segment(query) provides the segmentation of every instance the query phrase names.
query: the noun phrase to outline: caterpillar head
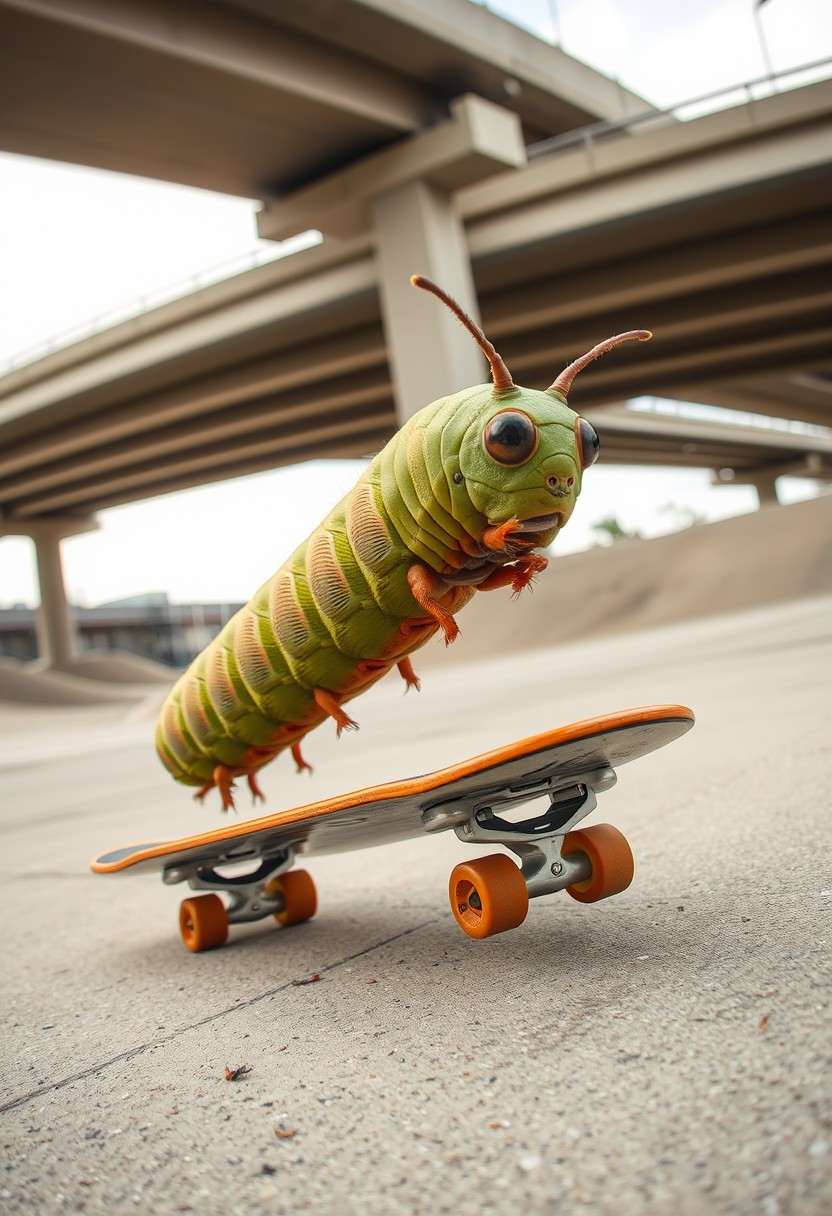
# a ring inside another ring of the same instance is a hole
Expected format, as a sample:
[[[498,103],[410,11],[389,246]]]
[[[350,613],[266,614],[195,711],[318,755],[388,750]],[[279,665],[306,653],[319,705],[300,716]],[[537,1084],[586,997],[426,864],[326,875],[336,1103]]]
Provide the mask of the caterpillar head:
[[[567,405],[567,394],[576,375],[589,363],[626,340],[648,340],[652,334],[646,330],[629,331],[607,339],[567,366],[544,392],[515,386],[506,364],[476,324],[451,297],[424,276],[412,276],[412,284],[433,293],[449,307],[477,341],[490,364],[494,384],[466,394],[466,425],[459,449],[459,467],[451,472],[455,484],[463,489],[476,511],[488,521],[489,528],[517,520],[508,537],[522,538],[535,546],[548,545],[571,515],[580,492],[583,472],[596,461],[601,447],[595,428]]]

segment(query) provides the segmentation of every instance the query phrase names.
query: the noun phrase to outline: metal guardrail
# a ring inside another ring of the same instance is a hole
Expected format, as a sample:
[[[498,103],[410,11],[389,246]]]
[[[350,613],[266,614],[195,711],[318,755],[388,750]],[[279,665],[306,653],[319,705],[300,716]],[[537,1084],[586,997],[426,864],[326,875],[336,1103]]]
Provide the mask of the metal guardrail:
[[[527,154],[529,160],[539,159],[567,149],[588,145],[619,135],[632,135],[643,129],[651,130],[748,103],[780,91],[782,86],[797,88],[832,75],[832,56],[719,89],[662,109],[653,108],[619,120],[602,120],[578,129],[548,138],[528,147]],[[804,79],[811,74],[812,80]]]
[[[319,232],[306,232],[273,246],[260,246],[247,253],[195,274],[166,287],[144,294],[130,302],[98,314],[74,327],[60,332],[0,363],[0,376],[6,375],[30,363],[161,306],[215,284],[310,247],[322,240]],[[757,100],[753,92],[765,87],[770,94],[790,79],[818,73],[825,69],[825,75],[814,75],[813,80],[832,75],[832,58],[825,58],[708,93],[661,110],[654,108],[620,120],[604,120],[544,140],[527,148],[528,160],[535,160],[577,147],[589,147],[600,141],[698,117],[708,113]],[[799,79],[789,87],[797,87],[809,81]]]

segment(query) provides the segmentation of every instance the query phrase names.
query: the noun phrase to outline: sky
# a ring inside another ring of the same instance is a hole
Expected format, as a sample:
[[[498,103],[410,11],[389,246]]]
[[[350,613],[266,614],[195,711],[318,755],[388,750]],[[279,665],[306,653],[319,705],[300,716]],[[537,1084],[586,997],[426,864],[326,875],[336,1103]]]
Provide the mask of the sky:
[[[275,246],[257,239],[254,201],[83,168],[0,154],[0,373],[21,353],[122,309],[122,315],[185,290],[232,261],[241,269],[252,257],[274,257]],[[71,600],[86,606],[147,592],[166,591],[173,602],[246,600],[352,485],[362,466],[357,462],[316,462],[103,511],[99,531],[68,539],[63,545],[65,577]],[[737,84],[832,56],[832,4],[824,0],[726,0],[697,0],[692,5],[653,0],[489,0],[487,7],[502,12],[658,105],[667,107]],[[582,498],[555,551],[565,554],[597,541],[592,525],[612,515],[625,527],[652,536],[681,525],[692,516],[715,519],[756,508],[756,494],[748,487],[711,487],[708,471],[604,468],[602,461],[587,474]],[[31,542],[15,537],[0,540],[0,606],[37,603],[38,594]],[[781,493],[788,500],[813,492],[810,484],[782,481]]]

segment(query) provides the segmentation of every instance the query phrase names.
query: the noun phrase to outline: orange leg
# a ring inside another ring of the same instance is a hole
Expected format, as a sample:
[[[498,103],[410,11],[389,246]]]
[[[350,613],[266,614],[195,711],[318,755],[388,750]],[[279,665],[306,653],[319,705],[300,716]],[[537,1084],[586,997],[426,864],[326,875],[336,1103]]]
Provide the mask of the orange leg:
[[[519,534],[511,535],[519,526],[519,521],[515,518],[489,528],[483,533],[483,542],[488,549],[497,552],[503,552],[514,555],[534,546],[535,542],[532,537],[526,537]]]
[[[453,617],[438,601],[436,596],[443,594],[445,589],[441,583],[427,567],[415,563],[408,569],[407,580],[415,600],[424,611],[436,621],[443,631],[446,645],[455,640],[459,633],[459,629]]]
[[[491,590],[510,585],[516,596],[533,582],[535,576],[548,566],[548,560],[540,555],[528,555],[519,559],[513,564],[497,568],[478,586],[478,590]]]
[[[195,795],[195,799],[202,801],[213,787],[219,790],[222,801],[222,811],[236,810],[233,792],[234,781],[237,776],[245,775],[254,801],[265,801],[265,796],[257,780],[256,771],[243,768],[232,768],[224,764],[218,764],[213,770],[213,781],[204,785]]]
[[[218,764],[214,771],[214,784],[219,789],[220,797],[223,801],[223,811],[236,811],[234,803],[234,779],[237,775],[237,769],[231,769],[225,764]]]
[[[397,663],[398,670],[406,684],[406,691],[413,687],[418,691],[420,690],[420,681],[413,668],[412,663],[409,657],[405,657]]]
[[[291,753],[297,767],[298,772],[306,771],[313,772],[313,767],[306,761],[301,752],[300,742],[291,746]]]
[[[515,517],[503,523],[490,527],[484,531],[482,539],[487,548],[496,552],[504,551],[507,547],[509,534],[518,527],[519,522]]]
[[[208,793],[215,787],[213,781],[202,786],[194,795],[194,800],[203,802]]]
[[[223,811],[234,810],[233,786],[234,778],[240,772],[224,764],[219,764],[213,770],[213,784],[220,792]],[[207,785],[198,797],[212,787]]]
[[[320,708],[335,720],[337,727],[338,736],[343,729],[358,729],[358,724],[343,711],[339,703],[332,693],[324,689],[315,688],[313,692],[314,699]]]
[[[251,771],[247,773],[247,780],[249,788],[252,794],[252,800],[255,804],[258,801],[266,802],[265,796],[259,785],[255,771]]]

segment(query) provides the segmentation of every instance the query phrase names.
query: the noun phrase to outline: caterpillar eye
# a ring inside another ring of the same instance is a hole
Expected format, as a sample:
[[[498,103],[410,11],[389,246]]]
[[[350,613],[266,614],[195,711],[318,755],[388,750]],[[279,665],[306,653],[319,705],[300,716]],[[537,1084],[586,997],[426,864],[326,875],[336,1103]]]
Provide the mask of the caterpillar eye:
[[[575,425],[582,470],[590,467],[598,458],[600,451],[600,439],[595,429],[586,419],[578,418]]]
[[[489,456],[501,465],[518,466],[528,461],[537,449],[540,437],[538,428],[526,414],[516,410],[504,410],[492,417],[486,426],[484,434],[484,447]]]

